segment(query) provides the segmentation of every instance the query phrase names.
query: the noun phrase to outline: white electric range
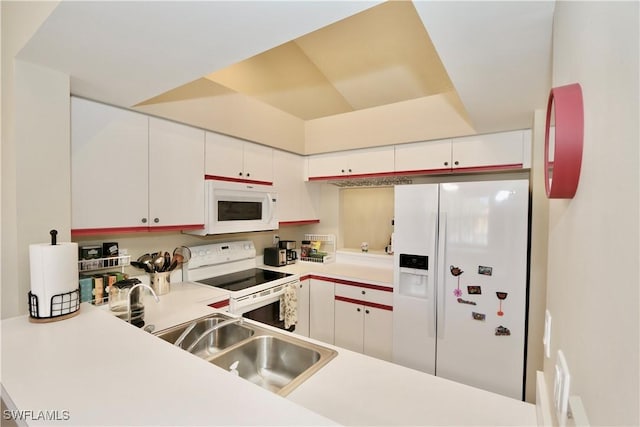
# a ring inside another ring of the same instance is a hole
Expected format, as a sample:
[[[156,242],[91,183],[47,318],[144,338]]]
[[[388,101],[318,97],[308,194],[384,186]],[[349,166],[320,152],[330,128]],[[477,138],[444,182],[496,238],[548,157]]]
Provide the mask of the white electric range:
[[[240,241],[217,243],[188,247],[191,251],[191,259],[183,268],[183,280],[227,290],[230,295],[230,312],[284,329],[284,322],[280,320],[280,299],[284,292],[286,287],[292,285],[299,286],[299,277],[289,273],[267,270],[256,267],[256,251],[253,241]]]

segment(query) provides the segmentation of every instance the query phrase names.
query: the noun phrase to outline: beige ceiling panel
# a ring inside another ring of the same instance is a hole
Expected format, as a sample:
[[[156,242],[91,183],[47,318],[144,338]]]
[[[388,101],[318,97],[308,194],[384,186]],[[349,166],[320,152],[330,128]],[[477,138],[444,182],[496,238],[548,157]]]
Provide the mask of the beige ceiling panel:
[[[328,115],[347,112],[354,110],[327,79],[307,57],[294,42],[290,42],[211,74],[206,78],[239,92],[251,96],[303,119],[310,119]]]
[[[374,107],[349,113],[305,121],[305,154],[312,154],[409,142],[430,140],[475,134],[475,130],[459,113],[456,100],[457,96],[453,92],[441,94]]]
[[[383,4],[296,39],[295,43],[300,46],[309,58],[356,110],[427,96],[452,90],[453,86],[412,3],[404,1],[391,1]]]

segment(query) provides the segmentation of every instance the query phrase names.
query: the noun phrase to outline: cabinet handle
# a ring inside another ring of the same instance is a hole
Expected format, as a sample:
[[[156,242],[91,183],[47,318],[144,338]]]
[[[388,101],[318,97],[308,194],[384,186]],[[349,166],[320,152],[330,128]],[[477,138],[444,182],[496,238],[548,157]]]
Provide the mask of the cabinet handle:
[[[239,172],[239,176],[243,176],[243,173],[241,172]]]
[[[447,166],[448,166],[449,162],[444,162],[444,165]]]
[[[366,291],[364,290],[361,291],[363,296],[364,295],[366,294]]]
[[[145,224],[147,223],[147,218],[142,218],[141,221],[144,225]]]
[[[341,169],[341,172],[343,173],[346,171],[343,169]]]
[[[365,309],[365,313],[368,314],[371,312],[367,309],[366,311]]]
[[[154,223],[159,223],[160,219],[159,221],[159,218],[154,218]]]
[[[362,310],[359,308],[357,308],[357,312],[360,312]]]
[[[348,172],[351,173],[352,171],[352,169],[348,169]]]
[[[459,165],[459,163],[460,162],[456,161],[455,160],[454,165]]]
[[[303,288],[303,286],[304,285],[300,284],[300,288]]]
[[[249,177],[250,175],[250,173],[247,173],[246,176]]]

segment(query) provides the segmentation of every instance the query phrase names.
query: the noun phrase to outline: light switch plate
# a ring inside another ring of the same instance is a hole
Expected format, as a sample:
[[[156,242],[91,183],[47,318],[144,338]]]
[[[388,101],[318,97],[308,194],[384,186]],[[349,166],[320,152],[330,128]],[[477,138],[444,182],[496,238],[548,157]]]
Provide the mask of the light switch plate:
[[[543,341],[545,354],[546,358],[550,358],[551,342],[550,344],[551,338],[551,324],[552,318],[550,313],[547,309],[545,312],[545,323]]]
[[[557,354],[555,369],[554,386],[554,404],[559,427],[565,427],[567,423],[568,406],[570,385],[570,373],[563,353],[560,349]]]

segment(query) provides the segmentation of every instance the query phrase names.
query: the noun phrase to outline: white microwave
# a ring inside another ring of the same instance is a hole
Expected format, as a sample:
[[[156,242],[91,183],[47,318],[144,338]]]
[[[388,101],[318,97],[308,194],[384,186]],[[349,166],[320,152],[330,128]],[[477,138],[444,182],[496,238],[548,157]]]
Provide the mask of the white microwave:
[[[274,230],[279,228],[277,213],[277,194],[272,186],[210,180],[205,182],[205,225],[204,229],[187,231],[191,234],[201,235]]]

